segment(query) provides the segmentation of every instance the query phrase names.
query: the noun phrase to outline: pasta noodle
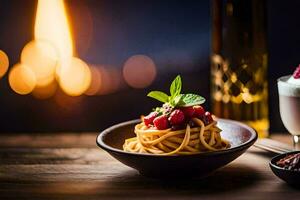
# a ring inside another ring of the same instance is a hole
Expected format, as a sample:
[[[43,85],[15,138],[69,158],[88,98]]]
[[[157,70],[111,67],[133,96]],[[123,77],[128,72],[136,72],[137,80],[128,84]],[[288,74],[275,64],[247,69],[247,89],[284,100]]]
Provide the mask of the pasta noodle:
[[[153,129],[149,128],[142,122],[136,125],[134,131],[137,137],[126,139],[123,147],[124,151],[131,152],[148,153],[152,154],[165,155],[187,155],[199,153],[209,151],[216,151],[224,149],[231,147],[230,146],[229,142],[224,139],[222,139],[220,134],[221,130],[217,126],[216,120],[206,126],[200,119],[196,118],[192,118],[192,120],[198,127],[191,128],[189,124],[187,124],[186,129],[172,131],[174,130],[169,129],[161,130]]]

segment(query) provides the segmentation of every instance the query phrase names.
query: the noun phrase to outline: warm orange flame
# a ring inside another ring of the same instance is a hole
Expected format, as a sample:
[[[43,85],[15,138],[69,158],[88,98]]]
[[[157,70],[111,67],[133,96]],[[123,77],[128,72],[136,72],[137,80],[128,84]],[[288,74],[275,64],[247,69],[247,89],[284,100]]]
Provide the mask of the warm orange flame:
[[[31,66],[37,78],[39,89],[40,91],[46,88],[47,84],[51,83],[53,79],[51,79],[51,70],[53,66],[56,68],[56,77],[60,86],[65,93],[72,96],[78,96],[84,93],[89,87],[91,80],[91,75],[90,70],[86,63],[78,58],[73,57],[73,45],[70,30],[70,26],[68,22],[67,15],[63,0],[39,0],[38,2],[35,26],[35,41],[40,41],[33,44],[35,44],[34,48],[23,48],[26,50],[24,54],[24,61],[28,61],[26,64]],[[54,62],[54,60],[55,56],[47,54],[53,54],[49,45],[48,51],[45,51],[46,46],[42,48],[37,48],[38,45],[43,43],[49,43],[54,47],[58,57],[58,62]],[[44,64],[48,59],[48,65]],[[48,56],[44,56],[45,52]],[[26,52],[30,53],[25,54]]]
[[[58,71],[58,74],[66,68],[68,68],[70,60],[73,55],[73,48],[72,39],[70,31],[70,26],[68,22],[67,17],[66,11],[63,0],[39,0],[38,2],[37,9],[35,25],[35,40],[44,40],[48,41],[53,44],[53,45],[57,50],[60,57],[61,65],[60,71]]]

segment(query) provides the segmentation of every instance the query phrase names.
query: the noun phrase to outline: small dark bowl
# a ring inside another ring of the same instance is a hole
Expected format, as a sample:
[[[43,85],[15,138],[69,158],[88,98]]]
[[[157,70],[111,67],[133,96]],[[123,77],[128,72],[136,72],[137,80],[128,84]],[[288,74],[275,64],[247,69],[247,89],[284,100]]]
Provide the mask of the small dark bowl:
[[[299,186],[300,184],[300,171],[289,170],[278,166],[276,163],[281,159],[287,156],[292,154],[299,153],[300,151],[293,151],[291,152],[290,152],[278,155],[272,158],[269,164],[271,169],[275,175],[289,184]]]
[[[210,173],[234,160],[242,154],[252,145],[253,145],[257,138],[257,134],[255,130],[242,123],[230,120],[220,119],[218,121],[218,126],[223,130],[221,133],[222,137],[230,141],[231,146],[229,149],[212,152],[206,152],[192,155],[164,156],[141,153],[132,153],[123,151],[122,146],[126,138],[130,138],[135,136],[134,131],[134,126],[141,121],[139,120],[133,120],[115,125],[105,130],[98,135],[97,140],[98,146],[105,150],[115,158],[124,164],[138,170],[142,175],[159,178],[200,177],[204,177],[210,174]]]

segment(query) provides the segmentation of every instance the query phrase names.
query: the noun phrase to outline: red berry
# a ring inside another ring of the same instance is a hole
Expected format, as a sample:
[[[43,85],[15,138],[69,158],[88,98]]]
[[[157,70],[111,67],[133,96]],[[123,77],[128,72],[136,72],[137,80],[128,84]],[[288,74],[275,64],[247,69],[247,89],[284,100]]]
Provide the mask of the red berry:
[[[293,76],[295,79],[299,79],[300,77],[300,64],[296,69],[293,74]]]
[[[199,105],[195,105],[197,106],[193,106],[194,112],[194,117],[202,117],[205,113],[205,111],[203,107]]]
[[[213,120],[211,113],[207,111],[208,112],[205,112],[204,116],[204,120],[206,124],[209,124],[214,121]]]
[[[153,124],[153,120],[157,117],[158,113],[154,111],[155,112],[152,112],[143,118],[145,125],[147,126],[151,124]]]
[[[181,110],[177,109],[173,111],[170,115],[170,116],[168,120],[169,120],[171,125],[179,125],[183,123],[185,119],[184,113]]]
[[[195,111],[192,106],[188,107],[184,107],[180,109],[183,111],[183,112],[186,118],[192,118],[194,115]]]
[[[158,130],[163,130],[169,128],[169,123],[166,115],[162,115],[157,117],[153,120],[153,123]]]

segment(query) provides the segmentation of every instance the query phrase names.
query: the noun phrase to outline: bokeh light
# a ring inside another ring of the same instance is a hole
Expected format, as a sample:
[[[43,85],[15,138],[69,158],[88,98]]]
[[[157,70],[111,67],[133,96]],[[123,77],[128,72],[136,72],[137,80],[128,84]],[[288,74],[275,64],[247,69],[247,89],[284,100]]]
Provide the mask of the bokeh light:
[[[59,77],[59,83],[63,91],[67,94],[71,96],[78,96],[82,94],[89,88],[91,81],[91,72],[88,66],[85,62],[78,58],[74,57],[73,56],[70,63],[70,67],[63,71],[62,72]]]
[[[63,0],[38,0],[36,17],[34,29],[34,40],[28,43],[23,49],[21,53],[21,63],[15,66],[11,71],[9,77],[9,83],[13,90],[20,94],[27,94],[31,92],[34,97],[41,99],[45,99],[55,95],[58,85],[62,90],[59,91],[71,96],[78,96],[83,94],[90,88],[87,94],[94,95],[100,91],[101,78],[100,70],[93,69],[93,87],[90,87],[92,79],[92,74],[90,68],[85,62],[74,56],[72,38],[66,10]],[[6,71],[3,66],[3,71]]]
[[[31,68],[31,69],[35,74],[37,81],[37,86],[42,86],[40,87],[47,85],[53,81],[55,77],[56,66],[58,65],[58,53],[55,48],[51,43],[45,41],[39,40],[35,40],[30,42],[23,48],[21,55],[21,63],[23,63],[27,66]]]
[[[100,66],[98,69],[100,70],[101,78],[101,86],[97,94],[99,95],[103,95],[113,93],[120,89],[122,86],[122,72],[119,70],[111,66]]]
[[[91,95],[89,96],[95,95],[100,91],[102,79],[101,75],[100,68],[99,68],[95,66],[90,66],[91,74],[91,83],[88,89],[85,93],[87,95]]]
[[[90,68],[92,76],[90,87],[88,89],[85,93],[87,95],[91,95],[89,96],[96,95],[103,95],[113,93],[117,91],[123,87],[121,86],[125,86],[124,82],[122,78],[122,72],[118,69],[112,66],[104,65],[91,65]]]
[[[48,84],[49,85],[40,86],[36,86],[32,92],[32,94],[35,98],[40,99],[46,99],[52,97],[55,93],[57,89],[57,83],[54,79],[53,81]]]
[[[61,67],[56,70],[64,70],[68,71],[68,69],[64,69],[69,67],[70,60],[73,54],[73,46],[69,22],[68,24],[67,14],[63,0],[39,0],[37,6],[37,10],[34,31],[35,40],[49,41],[57,49],[60,60]],[[62,71],[57,71],[58,75]]]
[[[23,95],[28,94],[33,91],[34,87],[35,89],[36,81],[35,75],[34,73],[30,68],[23,64],[15,64],[17,65],[13,66],[9,73],[9,84],[12,89],[17,93]]]
[[[8,69],[9,65],[9,61],[8,57],[4,51],[0,50],[0,78],[4,76]]]
[[[129,85],[134,88],[144,88],[150,85],[154,80],[156,76],[156,67],[154,62],[150,57],[143,55],[135,55],[131,57],[125,62],[123,69],[123,74],[124,78],[128,85]]]

